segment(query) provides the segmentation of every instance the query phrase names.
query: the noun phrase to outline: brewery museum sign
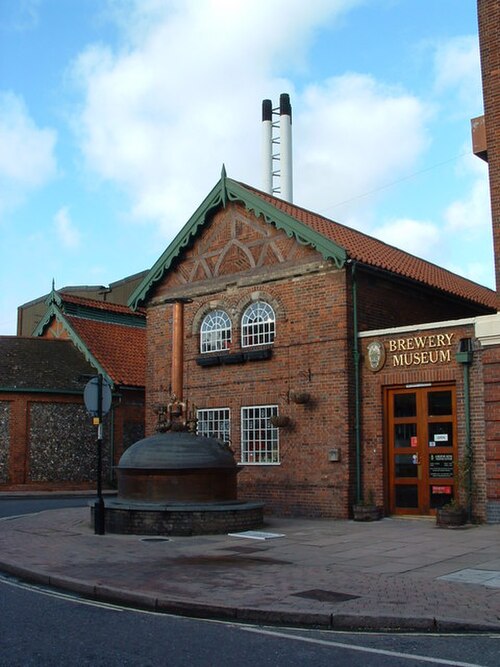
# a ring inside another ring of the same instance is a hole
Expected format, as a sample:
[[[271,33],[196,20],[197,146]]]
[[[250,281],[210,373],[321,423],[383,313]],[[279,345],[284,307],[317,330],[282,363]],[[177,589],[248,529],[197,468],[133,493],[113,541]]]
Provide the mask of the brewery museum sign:
[[[379,370],[385,365],[386,359],[392,367],[424,366],[429,364],[448,363],[452,360],[451,350],[454,340],[455,333],[441,333],[437,334],[421,334],[413,336],[390,339],[384,343],[377,341],[370,342],[367,346],[366,362],[369,368],[374,372]]]

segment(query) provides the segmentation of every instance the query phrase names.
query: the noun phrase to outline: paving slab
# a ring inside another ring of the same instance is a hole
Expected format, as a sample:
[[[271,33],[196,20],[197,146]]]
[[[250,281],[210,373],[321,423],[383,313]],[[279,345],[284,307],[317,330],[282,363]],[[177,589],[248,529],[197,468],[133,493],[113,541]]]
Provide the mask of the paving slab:
[[[350,521],[266,518],[265,532],[282,534],[280,538],[255,540],[233,535],[215,535],[153,539],[149,536],[95,535],[91,527],[88,507],[46,511],[0,521],[0,570],[24,579],[69,590],[99,600],[199,617],[214,617],[249,622],[292,624],[340,629],[473,630],[500,631],[500,525],[469,526],[464,530],[437,529],[432,521],[388,518],[368,525]]]

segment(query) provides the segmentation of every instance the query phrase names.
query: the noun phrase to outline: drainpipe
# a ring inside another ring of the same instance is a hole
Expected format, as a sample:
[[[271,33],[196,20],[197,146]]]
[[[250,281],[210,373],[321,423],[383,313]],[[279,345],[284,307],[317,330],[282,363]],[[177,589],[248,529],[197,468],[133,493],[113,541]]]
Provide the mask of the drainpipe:
[[[170,423],[174,419],[181,419],[185,427],[187,418],[186,409],[186,405],[183,400],[184,340],[184,304],[192,302],[192,299],[180,297],[165,300],[165,303],[173,303],[173,309],[172,354],[171,367],[171,378],[172,402],[168,404],[167,409]]]
[[[462,365],[463,371],[464,400],[465,422],[465,441],[466,460],[467,466],[466,470],[467,476],[467,511],[468,521],[471,522],[472,518],[473,465],[473,457],[471,437],[471,417],[470,394],[470,368],[473,358],[472,340],[469,338],[464,338],[460,340],[459,352],[456,353],[456,361]]]
[[[178,401],[182,403],[183,397],[183,371],[184,323],[184,301],[180,299],[173,302],[173,314],[172,371],[172,391]]]
[[[347,260],[351,265],[352,291],[353,327],[353,350],[354,372],[355,414],[355,441],[356,463],[356,504],[362,502],[361,457],[361,436],[360,413],[360,373],[359,369],[360,357],[358,335],[358,317],[357,294],[356,263],[351,260]]]

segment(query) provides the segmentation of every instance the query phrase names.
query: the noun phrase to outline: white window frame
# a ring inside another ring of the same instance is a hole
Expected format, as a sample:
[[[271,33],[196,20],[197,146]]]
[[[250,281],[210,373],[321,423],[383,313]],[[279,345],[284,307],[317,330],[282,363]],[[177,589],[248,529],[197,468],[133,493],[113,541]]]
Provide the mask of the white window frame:
[[[202,436],[214,438],[218,439],[229,445],[231,441],[231,409],[222,407],[224,408],[219,408],[197,409],[197,434]]]
[[[260,300],[252,303],[246,308],[242,316],[241,323],[241,335],[242,347],[252,347],[273,344],[276,332],[276,316],[273,308],[268,302]]]
[[[241,411],[241,463],[247,465],[280,465],[279,450],[279,429],[270,423],[270,418],[279,414],[277,405],[255,405],[253,406],[242,406]]]
[[[200,327],[200,351],[202,354],[206,353],[229,350],[232,338],[232,324],[229,316],[224,309],[214,309],[205,314]]]

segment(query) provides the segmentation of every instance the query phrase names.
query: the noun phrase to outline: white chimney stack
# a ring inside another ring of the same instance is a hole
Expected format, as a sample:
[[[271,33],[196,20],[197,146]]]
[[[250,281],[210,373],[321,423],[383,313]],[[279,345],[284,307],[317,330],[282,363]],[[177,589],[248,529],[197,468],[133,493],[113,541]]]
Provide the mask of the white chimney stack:
[[[280,171],[281,193],[283,199],[291,203],[293,199],[292,159],[292,136],[291,132],[292,116],[289,94],[283,93],[280,96]]]
[[[273,148],[272,101],[267,99],[262,101],[262,171],[263,183],[262,187],[265,192],[272,194],[273,190]]]
[[[262,140],[263,190],[270,194],[279,194],[282,199],[291,203],[293,199],[292,141],[291,127],[292,115],[289,94],[283,93],[280,96],[280,108],[273,109],[271,100],[263,100],[262,107],[262,121],[263,125]],[[279,185],[274,188],[274,178],[279,178]],[[275,170],[273,166],[275,161],[279,162],[279,168]],[[275,145],[279,147],[279,152],[274,154],[273,149]],[[279,121],[273,121],[273,114],[279,117]],[[275,134],[279,131],[279,135]]]

